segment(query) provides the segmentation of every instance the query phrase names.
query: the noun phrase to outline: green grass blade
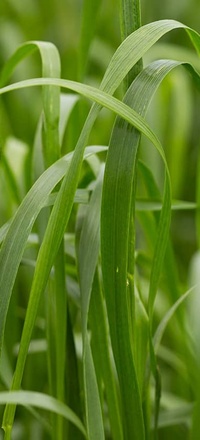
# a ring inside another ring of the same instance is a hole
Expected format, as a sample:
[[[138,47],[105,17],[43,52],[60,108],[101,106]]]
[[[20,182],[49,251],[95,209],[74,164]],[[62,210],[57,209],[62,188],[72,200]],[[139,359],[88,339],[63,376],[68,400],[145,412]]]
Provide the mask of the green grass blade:
[[[120,0],[120,15],[121,31],[122,41],[126,39],[129,35],[139,28],[141,27],[141,13],[140,0]],[[129,72],[125,80],[125,92],[140,71],[141,71],[143,64],[141,58],[137,63]]]
[[[130,321],[130,313],[128,312],[127,295],[128,263],[128,233],[131,211],[132,188],[139,138],[139,134],[125,122],[117,119],[110,143],[107,160],[106,167],[102,205],[102,222],[101,226],[102,236],[102,266],[105,290],[113,349],[121,387],[123,406],[125,410],[124,417],[128,426],[128,407],[131,408],[129,424],[126,435],[142,436],[141,404],[137,389],[137,381],[134,364],[132,357]],[[125,100],[129,105],[134,105],[144,115],[151,98],[164,77],[177,63],[170,62],[162,68],[162,63],[155,64],[139,75],[127,93]],[[164,210],[166,209],[168,222],[164,231],[165,237],[164,241],[166,246],[170,215],[169,183],[166,187]],[[132,415],[136,407],[138,426],[133,422]],[[163,232],[162,227],[160,233],[163,242]],[[155,276],[157,283],[158,277],[158,271]],[[133,388],[130,397],[129,392],[132,386]],[[126,376],[124,376],[124,367],[126,371]],[[156,268],[159,272],[161,266]]]
[[[136,211],[141,211],[139,212],[148,211],[154,212],[158,211],[161,211],[162,207],[162,205],[161,201],[149,201],[149,199],[137,199],[136,202]],[[198,205],[194,202],[190,202],[179,200],[172,200],[171,208],[173,211],[196,210]]]
[[[89,322],[92,334],[92,348],[98,380],[102,391],[102,380],[105,387],[105,391],[108,410],[108,414],[110,425],[111,433],[113,440],[123,440],[123,436],[118,388],[118,383],[116,379],[116,374],[113,363],[113,358],[111,354],[110,339],[104,298],[101,289],[100,280],[97,272],[94,278],[90,305]]]
[[[105,289],[109,292],[108,305],[108,311],[110,322],[110,327],[116,362],[120,364],[120,351],[123,350],[128,338],[128,316],[126,300],[126,295],[128,255],[127,233],[128,229],[128,218],[130,215],[131,191],[132,185],[131,168],[134,169],[136,152],[131,153],[131,146],[126,154],[128,141],[124,133],[122,137],[122,145],[120,150],[120,136],[124,124],[119,122],[116,132],[113,132],[107,160],[107,173],[105,176],[105,189],[102,208],[102,259],[104,278],[106,278]],[[165,196],[159,226],[151,274],[149,297],[149,305],[150,317],[152,317],[153,306],[154,302],[163,261],[167,244],[170,219],[170,196],[169,175],[166,174]],[[142,76],[151,70],[151,76],[149,76],[149,90],[144,86],[145,80],[142,84],[142,91],[135,80],[136,86],[134,92],[134,105],[138,105],[136,91],[139,97],[148,100],[151,96],[167,73],[180,63],[166,61],[150,66],[145,73],[142,73],[139,79],[142,83]],[[120,337],[122,338],[122,327],[126,328],[125,337],[120,348],[119,345]],[[124,391],[127,381],[127,375],[124,383],[121,387]],[[123,375],[123,368],[117,373]],[[149,103],[145,102],[144,111]],[[157,379],[156,365],[154,369]],[[153,71],[155,68],[155,77],[153,77]],[[122,310],[123,316],[119,318]],[[122,296],[122,302],[118,299]],[[123,366],[125,363],[123,355]],[[142,103],[140,103],[140,112],[141,108]],[[124,174],[123,171],[123,162],[124,164]],[[129,190],[129,199],[127,194]],[[117,332],[120,327],[120,333]]]
[[[3,336],[7,312],[10,300],[12,290],[17,272],[29,234],[36,219],[40,211],[45,205],[48,196],[55,186],[63,177],[69,165],[69,163],[72,157],[72,152],[58,161],[43,173],[43,174],[33,186],[27,195],[24,199],[10,225],[8,225],[8,231],[5,231],[5,226],[2,233],[7,235],[6,236],[0,252],[0,265],[1,269],[0,274],[0,289],[1,293],[0,314],[0,346],[2,347]],[[89,147],[85,153],[90,155],[94,152],[105,150],[105,147]]]
[[[74,199],[74,203],[81,204],[87,204],[89,201],[90,191],[86,190],[81,188],[82,189],[77,189]],[[48,207],[53,206],[54,203],[56,199],[58,193],[56,191],[48,196],[47,197],[43,205],[43,207]],[[0,229],[0,245],[3,242],[8,231],[9,227],[11,223],[11,220],[8,221],[8,222],[3,225]],[[105,149],[103,146],[103,151],[105,151]],[[65,159],[61,159],[62,161]]]
[[[186,292],[177,300],[165,315],[157,328],[153,339],[154,344],[154,348],[155,352],[157,352],[162,338],[165,330],[170,320],[173,316],[178,308],[189,296],[191,294],[194,292],[197,286],[194,286]]]
[[[82,227],[78,252],[78,262],[80,283],[81,299],[82,328],[83,346],[83,375],[84,379],[86,420],[87,424],[88,438],[92,440],[99,439],[104,439],[104,432],[102,414],[94,365],[87,331],[88,312],[93,280],[98,258],[99,250],[99,235],[100,217],[99,213],[101,198],[103,171],[102,170],[95,186]]]
[[[49,77],[60,78],[60,58],[56,47],[52,43],[39,41],[31,41],[20,46],[4,66],[4,67],[1,73],[0,82],[1,86],[6,83],[17,65],[26,57],[30,55],[37,50],[39,51],[42,64],[42,77]],[[59,140],[58,129],[60,105],[60,93],[59,88],[50,85],[43,88],[43,108],[44,112],[43,133],[44,151],[45,161],[48,167],[56,160],[59,158]]]
[[[168,242],[162,270],[164,278],[164,290],[167,289],[169,298],[171,298],[171,302],[174,303],[180,295],[178,284],[178,272],[176,267],[175,260],[172,247],[169,239]],[[141,211],[137,212],[137,216],[144,231],[145,237],[149,251],[153,255],[154,246],[156,241],[158,224],[159,220],[159,216],[155,210],[153,216],[149,212]],[[143,163],[139,161],[139,169],[146,188],[147,196],[151,199],[155,198],[160,199],[160,192],[152,173],[150,169]]]
[[[65,418],[75,425],[82,433],[86,439],[87,438],[85,428],[80,420],[73,411],[64,404],[58,400],[48,395],[36,392],[18,391],[13,392],[0,392],[0,404],[18,404],[26,406],[32,406],[54,412],[55,413]]]
[[[73,81],[54,79],[43,79],[39,79],[27,80],[7,86],[1,89],[0,90],[0,94],[2,94],[14,90],[22,89],[28,87],[32,87],[40,85],[56,85],[64,88],[69,89],[81,94],[83,96],[96,102],[99,105],[92,108],[88,118],[87,123],[84,127],[84,137],[86,131],[88,135],[88,129],[87,125],[93,124],[96,118],[101,106],[103,106],[120,116],[132,125],[139,131],[143,134],[154,144],[162,158],[165,162],[165,156],[161,145],[158,139],[147,123],[145,122],[144,118],[139,115],[136,111],[124,103],[115,98],[99,89],[79,83]],[[79,154],[79,148],[75,149],[78,150],[77,155]],[[195,71],[194,74],[198,77],[197,73]],[[83,137],[82,133],[80,137]]]
[[[98,259],[100,242],[99,232],[100,224],[100,213],[103,171],[101,170],[91,197],[90,203],[85,214],[83,224],[81,228],[81,232],[78,250],[78,261],[80,281],[82,310],[83,332],[83,338],[87,336],[87,325],[89,305],[94,275]],[[109,350],[109,341],[107,331],[104,305],[102,303],[103,299],[99,289],[99,284],[95,276],[96,281],[95,298],[94,297],[94,287],[92,296],[93,300],[90,306],[90,317],[89,322],[92,333],[92,341],[95,340],[98,345],[98,355],[96,352],[96,345],[94,349],[94,360],[98,361],[100,355],[100,364],[95,363],[95,370],[100,372],[100,380],[103,378],[105,385],[106,394],[108,398],[107,402],[113,438],[117,439],[122,438],[121,427],[119,416],[119,411],[115,386],[115,380],[113,376],[113,370]],[[90,397],[88,394],[92,392],[93,396],[96,389],[96,383],[94,389],[91,385],[91,379],[86,381],[86,357],[89,353],[84,350],[84,366],[86,409],[88,416],[88,432],[90,432],[89,425],[93,424],[93,418],[96,413],[94,405],[89,409]],[[81,211],[80,220],[83,215]]]
[[[98,392],[98,388],[92,354],[88,336],[86,334],[84,344],[84,382],[85,387],[86,407],[86,420],[88,439],[91,440],[99,439],[100,440],[105,440],[103,421],[102,417],[101,406]]]
[[[198,33],[179,22],[172,20],[162,20],[150,23],[141,27],[132,34],[127,37],[118,48],[112,58],[108,68],[101,84],[101,89],[106,90],[104,91],[110,90],[110,94],[117,88],[125,76],[129,71],[133,65],[137,63],[150,48],[164,35],[174,29],[182,28],[186,30],[198,54],[200,53],[200,38]],[[115,81],[113,81],[113,72],[114,74]],[[123,64],[123,69],[120,68]]]
[[[122,40],[124,40],[132,33],[136,30],[141,27],[141,11],[140,0],[120,0],[121,13],[120,18],[121,16],[121,28]]]
[[[79,245],[78,256],[79,273],[81,293],[82,309],[82,317],[83,335],[85,335],[87,330],[87,326],[88,314],[91,290],[99,253],[99,238],[100,216],[100,208],[102,187],[103,173],[102,169],[98,178],[96,185],[91,197],[86,216],[85,216],[81,231],[80,241]]]

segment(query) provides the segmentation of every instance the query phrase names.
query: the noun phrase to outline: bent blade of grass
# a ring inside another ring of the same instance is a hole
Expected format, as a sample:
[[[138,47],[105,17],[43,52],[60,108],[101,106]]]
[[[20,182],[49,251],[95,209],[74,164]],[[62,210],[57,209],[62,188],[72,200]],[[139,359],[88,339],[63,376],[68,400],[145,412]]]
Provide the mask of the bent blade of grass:
[[[157,352],[163,336],[165,330],[170,320],[173,316],[180,305],[194,292],[197,287],[198,286],[194,286],[182,295],[168,311],[165,315],[157,328],[153,338],[154,348],[155,352]]]
[[[22,337],[22,349],[19,355],[13,387],[19,387],[21,382],[28,346],[34,323],[40,296],[47,283],[48,276],[50,271],[70,215],[74,195],[77,185],[84,151],[91,129],[100,109],[100,106],[104,105],[109,108],[111,97],[108,96],[107,104],[105,105],[105,93],[102,101],[101,90],[97,97],[97,93],[88,94],[89,88],[87,87],[86,97],[93,99],[98,105],[93,106],[90,112],[78,141],[69,171],[66,175],[60,190],[50,218],[43,243],[38,258],[30,299],[30,305],[27,311],[27,317]],[[131,68],[151,46],[155,42],[163,35],[170,30],[177,28],[185,28],[185,26],[177,22],[164,20],[141,28],[135,33],[135,37],[128,37],[116,52],[112,59],[101,84],[101,89],[112,94]],[[189,30],[190,35],[193,40],[194,45],[199,49],[200,45],[200,36],[193,31]],[[120,115],[128,120],[127,113],[118,107],[115,100],[114,110]],[[54,80],[43,80],[43,85],[61,85]],[[162,154],[162,149],[158,141],[151,132],[150,136],[153,140]],[[139,118],[135,118],[132,110],[129,122],[136,125]],[[8,425],[11,424],[14,416],[13,410],[11,410],[10,415],[8,410]],[[71,89],[83,94],[86,92],[82,90],[87,86],[81,86],[81,89],[76,87]],[[64,85],[70,88],[69,82]],[[41,273],[40,266],[45,270]],[[34,309],[34,314],[29,311]],[[9,90],[4,88],[4,92]],[[123,63],[123,69],[120,68]],[[130,108],[128,111],[130,117]],[[141,121],[139,130],[141,129]]]
[[[106,91],[109,90],[109,93],[113,93],[131,68],[134,63],[135,65],[151,47],[164,35],[174,29],[185,29],[189,36],[198,54],[200,54],[200,37],[198,33],[192,29],[177,21],[173,20],[161,20],[156,22],[153,22],[141,27],[125,39],[116,51],[112,58],[101,84],[101,89]]]
[[[10,392],[0,392],[0,405],[7,404],[17,404],[25,406],[32,406],[50,411],[55,413],[65,418],[72,423],[81,431],[85,438],[87,438],[86,432],[84,427],[81,421],[72,410],[60,401],[48,395],[42,393],[36,392],[22,391],[18,391]]]
[[[19,47],[4,65],[0,77],[0,85],[1,87],[8,81],[14,70],[17,65],[26,57],[32,54],[37,50],[39,51],[41,58],[42,64],[42,68],[43,76],[47,76],[58,77],[60,73],[60,60],[59,55],[57,49],[53,44],[49,42],[37,41],[31,41],[25,43]]]
[[[71,90],[80,94],[86,98],[94,101],[98,104],[97,108],[96,106],[91,109],[87,122],[88,126],[90,120],[96,119],[98,113],[101,107],[103,106],[124,118],[133,125],[140,131],[147,136],[152,143],[156,145],[162,157],[163,151],[158,140],[153,132],[149,126],[141,116],[135,111],[125,104],[102,90],[86,85],[73,81],[68,80],[44,78],[36,78],[38,79],[27,80],[21,81],[12,85],[4,87],[0,90],[0,95],[11,91],[16,90],[22,89],[28,87],[32,87],[42,85],[52,85],[62,87]],[[86,129],[88,134],[88,128],[85,124],[84,129],[84,137]]]
[[[17,65],[26,57],[38,50],[40,54],[42,65],[42,77],[60,77],[60,57],[57,48],[52,43],[39,41],[31,41],[25,43],[19,47],[3,67],[0,78],[0,86],[4,85],[8,80]],[[44,152],[45,160],[48,166],[50,165],[59,158],[59,140],[58,129],[60,105],[60,93],[59,88],[50,85],[46,87],[43,87],[43,101],[44,117],[43,130]]]

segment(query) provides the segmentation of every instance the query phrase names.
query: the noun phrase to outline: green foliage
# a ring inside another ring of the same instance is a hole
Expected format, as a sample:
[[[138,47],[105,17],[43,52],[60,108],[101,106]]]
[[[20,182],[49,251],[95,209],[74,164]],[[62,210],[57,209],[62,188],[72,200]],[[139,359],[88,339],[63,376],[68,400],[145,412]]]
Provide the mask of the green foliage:
[[[0,405],[2,421],[2,438],[74,439],[103,440],[197,439],[199,435],[200,382],[199,319],[199,201],[198,116],[200,81],[200,35],[192,27],[196,12],[188,14],[187,2],[179,8],[174,6],[174,18],[188,21],[188,26],[178,21],[168,19],[167,6],[160,11],[154,0],[151,11],[137,0],[121,0],[117,6],[114,1],[105,2],[85,0],[80,8],[79,2],[35,3],[29,0],[30,16],[21,3],[10,1],[0,7],[2,26],[5,32],[0,31],[1,57],[0,96],[1,133],[0,154],[0,222]]]

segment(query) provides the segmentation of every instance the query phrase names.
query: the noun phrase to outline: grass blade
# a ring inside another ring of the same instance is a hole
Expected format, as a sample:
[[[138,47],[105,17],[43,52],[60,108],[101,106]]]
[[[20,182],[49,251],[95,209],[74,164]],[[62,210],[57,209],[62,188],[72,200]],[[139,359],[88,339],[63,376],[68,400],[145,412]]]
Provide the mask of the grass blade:
[[[82,433],[87,438],[85,429],[82,423],[73,411],[61,402],[54,398],[50,396],[40,393],[36,392],[18,391],[13,392],[0,392],[0,405],[7,403],[12,404],[18,404],[26,406],[33,406],[51,411],[65,418],[75,425]]]
[[[1,293],[0,312],[0,346],[2,347],[3,336],[7,312],[10,300],[12,290],[17,272],[29,234],[36,219],[40,211],[45,205],[47,197],[60,180],[63,178],[70,161],[72,158],[72,152],[58,161],[44,172],[43,174],[33,186],[27,195],[24,199],[10,225],[8,231],[5,231],[6,235],[0,253],[0,265],[1,269],[0,276],[0,289]],[[101,151],[105,149],[104,147],[90,148],[86,150],[86,157],[94,152]]]
[[[101,227],[102,239],[102,267],[111,336],[122,396],[126,434],[128,439],[131,435],[143,437],[143,425],[140,400],[134,363],[132,356],[132,348],[130,324],[133,318],[128,310],[127,295],[128,263],[128,254],[129,250],[128,239],[128,233],[131,211],[132,188],[136,164],[137,151],[139,142],[139,133],[118,118],[111,139],[107,158],[102,205],[102,222]],[[144,114],[153,94],[166,74],[177,64],[173,62],[169,62],[162,71],[162,62],[148,68],[138,76],[126,94],[125,102],[132,106],[133,101],[136,109],[140,108],[140,113]],[[165,243],[167,238],[170,214],[170,186],[167,180],[165,206],[168,220],[165,231],[166,236]],[[137,412],[137,424],[133,420],[132,413]],[[163,241],[163,230],[160,230],[161,236]],[[155,275],[157,283],[158,271]],[[126,415],[130,413],[130,421]],[[155,68],[155,76],[152,75]],[[149,69],[152,73],[149,77]],[[132,386],[132,392],[128,394]],[[127,374],[124,375],[124,368]]]
[[[80,284],[81,298],[82,327],[83,349],[83,371],[85,395],[86,419],[89,440],[104,439],[104,433],[102,413],[94,365],[87,330],[87,326],[89,307],[90,298],[93,280],[98,258],[99,250],[99,227],[100,225],[99,210],[101,198],[103,170],[102,170],[97,181],[96,186],[93,192],[83,224],[81,232],[78,254],[78,260]]]
[[[136,30],[141,27],[141,15],[140,0],[120,0],[120,14],[121,30],[122,42],[131,34]],[[142,59],[140,59],[132,68],[129,72],[125,80],[125,92],[140,71],[141,71],[143,66]]]

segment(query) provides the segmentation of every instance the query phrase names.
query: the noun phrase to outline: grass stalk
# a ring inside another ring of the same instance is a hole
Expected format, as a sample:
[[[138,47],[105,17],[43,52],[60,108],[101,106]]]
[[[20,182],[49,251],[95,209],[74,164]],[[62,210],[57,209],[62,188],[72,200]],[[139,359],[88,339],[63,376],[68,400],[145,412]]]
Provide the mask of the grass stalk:
[[[141,4],[140,0],[120,0],[120,17],[121,31],[121,35],[122,41],[126,39],[130,34],[141,27]],[[124,91],[126,91],[132,82],[142,69],[143,66],[142,57],[131,69],[128,74],[124,81]]]

